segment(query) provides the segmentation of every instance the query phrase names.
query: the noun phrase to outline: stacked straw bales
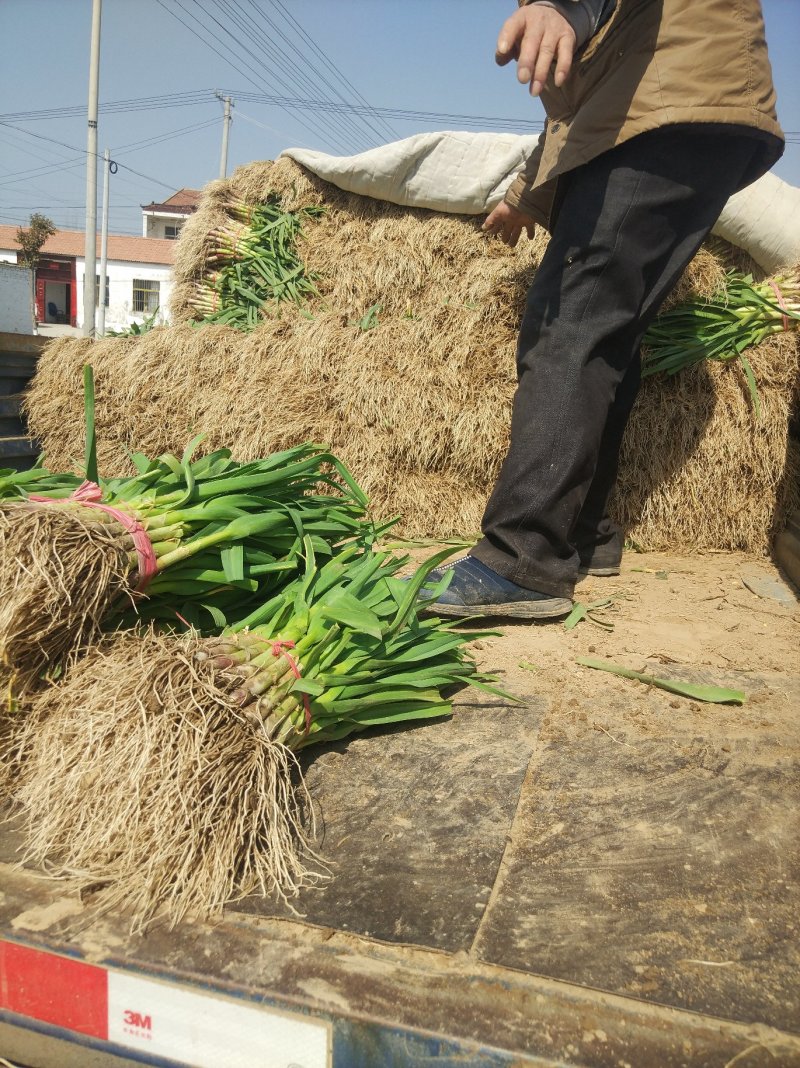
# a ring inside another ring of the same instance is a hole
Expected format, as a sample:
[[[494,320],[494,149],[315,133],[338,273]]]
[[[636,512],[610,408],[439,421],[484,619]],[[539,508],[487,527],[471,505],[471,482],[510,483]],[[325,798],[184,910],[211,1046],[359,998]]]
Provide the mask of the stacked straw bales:
[[[544,233],[512,250],[480,233],[481,220],[405,208],[340,191],[287,159],[240,168],[231,179],[208,185],[200,209],[186,224],[178,246],[171,325],[138,337],[91,340],[62,338],[47,346],[26,403],[32,432],[41,440],[50,468],[75,467],[83,453],[81,370],[86,361],[95,367],[100,467],[108,475],[128,470],[127,452],[181,452],[189,438],[203,430],[207,450],[227,445],[237,458],[249,459],[307,439],[326,443],[348,463],[382,519],[401,513],[406,537],[476,536],[484,505],[505,453],[515,379],[515,341],[527,287],[548,239]],[[798,448],[788,431],[791,413],[797,410],[800,340],[796,332],[772,338],[750,354],[762,401],[764,419],[756,421],[738,365],[704,364],[670,379],[647,379],[626,435],[614,510],[633,538],[648,548],[668,550],[739,549],[764,553],[789,509],[800,505]],[[209,230],[228,221],[225,204],[232,195],[254,204],[277,192],[287,210],[323,203],[326,214],[306,223],[301,253],[308,268],[319,275],[320,298],[302,312],[287,304],[249,336],[225,327],[189,325],[193,284],[204,272]],[[718,244],[700,251],[670,299],[711,294],[739,254]],[[358,321],[377,304],[378,326],[364,331]]]

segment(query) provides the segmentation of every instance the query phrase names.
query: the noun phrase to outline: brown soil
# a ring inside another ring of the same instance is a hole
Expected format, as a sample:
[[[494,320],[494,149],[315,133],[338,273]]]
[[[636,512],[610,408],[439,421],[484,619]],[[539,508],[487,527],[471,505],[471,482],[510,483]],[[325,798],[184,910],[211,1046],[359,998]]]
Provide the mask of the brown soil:
[[[548,699],[548,732],[582,733],[588,727],[615,737],[630,730],[647,735],[680,725],[708,729],[724,715],[727,732],[749,737],[761,727],[795,732],[792,743],[800,736],[800,719],[791,714],[798,704],[797,679],[800,674],[800,600],[767,559],[734,553],[715,553],[692,556],[627,552],[619,576],[584,579],[576,588],[575,601],[587,604],[609,600],[613,603],[594,614],[613,631],[585,619],[568,631],[561,621],[534,624],[498,622],[499,636],[476,641],[476,654],[483,669],[500,674],[503,686],[516,695],[539,694]],[[581,656],[590,656],[658,676],[743,689],[748,698],[742,707],[700,703],[602,671],[589,669],[574,662]],[[781,583],[792,604],[752,593],[742,579],[760,577]]]

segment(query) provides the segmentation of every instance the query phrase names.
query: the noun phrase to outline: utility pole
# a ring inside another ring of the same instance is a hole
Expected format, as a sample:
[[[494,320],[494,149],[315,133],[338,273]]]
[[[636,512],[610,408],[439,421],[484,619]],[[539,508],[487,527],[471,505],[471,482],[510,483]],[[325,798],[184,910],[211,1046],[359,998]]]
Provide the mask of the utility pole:
[[[97,165],[97,143],[100,36],[102,0],[92,0],[92,18],[88,104],[86,207],[85,264],[83,302],[83,334],[92,337],[95,331],[96,283]]]
[[[215,97],[224,103],[223,130],[220,163],[220,169],[219,178],[225,178],[227,173],[227,162],[228,148],[229,128],[232,120],[231,113],[232,102],[231,97],[222,95],[217,91],[215,91]]]
[[[110,151],[108,147],[104,152],[103,201],[102,211],[101,234],[101,255],[97,321],[97,335],[103,337],[105,332],[105,313],[107,284],[107,254],[108,232],[109,196],[109,175],[117,172],[117,164],[110,160]]]

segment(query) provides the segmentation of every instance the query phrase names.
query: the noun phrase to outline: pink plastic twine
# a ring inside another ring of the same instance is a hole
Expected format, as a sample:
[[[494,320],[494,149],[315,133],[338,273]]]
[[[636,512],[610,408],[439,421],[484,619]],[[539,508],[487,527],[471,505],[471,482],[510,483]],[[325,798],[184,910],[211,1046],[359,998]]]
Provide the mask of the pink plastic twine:
[[[303,678],[294,658],[285,650],[291,649],[295,647],[294,641],[289,640],[285,641],[277,640],[272,642],[271,652],[273,656],[278,657],[282,655],[286,658],[294,675],[298,679]],[[303,698],[305,713],[306,735],[309,732],[312,720],[310,706],[309,695],[304,693]]]
[[[776,296],[779,307],[783,310],[783,325],[784,331],[788,331],[790,328],[787,310],[783,297],[782,292],[774,281],[768,280],[770,285]]]
[[[142,591],[157,571],[157,558],[151,541],[144,527],[137,518],[111,506],[100,503],[102,490],[96,483],[86,480],[66,499],[57,499],[31,494],[28,499],[39,503],[58,504],[67,501],[73,501],[85,506],[99,509],[110,515],[131,533],[137,556],[138,583],[136,589]]]

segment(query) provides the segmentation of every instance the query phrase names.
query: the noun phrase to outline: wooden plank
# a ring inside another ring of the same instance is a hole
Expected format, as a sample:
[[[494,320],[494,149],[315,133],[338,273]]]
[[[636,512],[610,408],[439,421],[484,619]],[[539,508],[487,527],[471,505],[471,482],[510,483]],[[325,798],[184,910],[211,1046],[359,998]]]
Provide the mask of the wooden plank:
[[[52,338],[39,335],[30,335],[0,331],[0,351],[27,353],[38,356]]]
[[[36,456],[40,450],[36,442],[31,438],[24,436],[16,436],[12,437],[0,438],[0,459],[7,462],[9,459]]]

